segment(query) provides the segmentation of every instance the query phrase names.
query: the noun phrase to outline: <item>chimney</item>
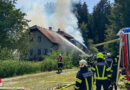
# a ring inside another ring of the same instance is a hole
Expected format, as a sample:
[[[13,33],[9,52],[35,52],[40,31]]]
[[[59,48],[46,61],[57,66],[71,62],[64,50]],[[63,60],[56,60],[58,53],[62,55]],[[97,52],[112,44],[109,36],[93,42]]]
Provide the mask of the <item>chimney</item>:
[[[49,27],[49,30],[52,30],[52,27]]]

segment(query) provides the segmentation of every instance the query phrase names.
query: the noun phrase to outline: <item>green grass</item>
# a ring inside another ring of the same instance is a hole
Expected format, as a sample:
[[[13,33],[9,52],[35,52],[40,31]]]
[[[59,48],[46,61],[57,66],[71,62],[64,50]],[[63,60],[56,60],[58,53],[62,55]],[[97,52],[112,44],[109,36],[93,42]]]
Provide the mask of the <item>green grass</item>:
[[[75,82],[77,71],[80,69],[78,68],[72,68],[74,69],[69,69],[63,70],[63,73],[61,74],[56,74],[57,71],[46,72],[34,74],[25,75],[11,78],[4,79],[3,82],[5,85],[3,86],[8,87],[25,87],[25,90],[48,90],[46,89],[53,90],[51,89],[59,85],[65,85]],[[74,90],[74,87],[72,86],[70,87],[63,90]],[[118,90],[127,90],[123,88],[121,89]],[[94,84],[94,90],[96,89],[96,87]],[[11,84],[6,84],[9,83]]]
[[[9,78],[2,81],[6,84],[9,83],[13,82],[11,83],[13,84],[5,85],[3,86],[12,87],[25,87],[25,89],[38,90],[47,90],[48,87],[49,89],[55,87],[59,85],[64,85],[72,82],[75,81],[75,77],[77,69],[75,68],[76,69],[72,69],[64,70],[63,73],[65,74],[56,74],[56,71],[49,72],[45,72],[36,74],[27,75],[11,78]],[[51,75],[53,76],[45,77],[43,76],[49,76],[47,75]],[[14,83],[15,82],[17,83]]]

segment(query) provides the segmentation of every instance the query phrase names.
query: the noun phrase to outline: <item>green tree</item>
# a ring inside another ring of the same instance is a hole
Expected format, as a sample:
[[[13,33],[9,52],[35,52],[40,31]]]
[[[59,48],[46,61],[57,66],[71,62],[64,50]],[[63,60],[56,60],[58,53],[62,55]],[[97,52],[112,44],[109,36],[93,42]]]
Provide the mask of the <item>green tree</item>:
[[[5,47],[11,48],[15,48],[15,43],[21,36],[21,32],[22,34],[25,29],[26,31],[27,25],[27,21],[28,20],[24,19],[25,13],[23,13],[19,10],[21,9],[16,9],[15,6],[16,0],[0,0],[0,45],[2,48]]]
[[[116,33],[117,35],[117,33],[121,28],[128,27],[130,26],[130,21],[129,23],[130,19],[130,12],[129,14],[130,10],[130,0],[124,0],[126,1],[120,0],[115,0],[114,6],[112,10],[111,9],[111,14],[108,18],[110,23],[105,26],[107,27],[106,34],[106,41],[111,40],[117,38]],[[109,51],[111,51],[113,55],[117,55],[117,54],[119,51],[119,43],[111,43],[113,44],[105,45],[105,48]]]
[[[83,4],[79,3],[77,6],[77,11],[78,15],[77,16],[79,25],[84,22],[84,23],[88,23],[88,16],[89,12],[88,14],[87,4],[84,2]]]
[[[91,20],[93,21],[90,21],[91,23],[92,37],[93,35],[92,39],[94,40],[94,43],[100,43],[105,41],[105,35],[104,34],[106,29],[105,25],[109,23],[108,18],[107,18],[109,14],[110,16],[111,5],[109,1],[107,0],[101,0],[94,8],[94,10],[92,14],[92,19]],[[99,50],[103,50],[103,47],[102,46],[97,48],[101,49]]]
[[[93,54],[97,54],[98,50],[97,48],[93,46],[93,42],[94,44],[93,40],[89,39],[88,40],[88,47]]]
[[[21,9],[17,9],[15,8],[16,0],[0,0],[0,45],[1,49],[4,48],[12,50],[16,50],[16,49],[20,50],[21,49],[25,49],[24,47],[20,48],[22,46],[20,45],[26,46],[25,37],[25,35],[27,40],[27,33],[26,35],[28,26],[27,22],[28,24],[28,20],[24,19],[25,15],[25,13],[23,13],[19,10]],[[24,40],[24,44],[22,44],[23,42]]]
[[[74,7],[76,7],[75,12],[76,10],[76,15],[78,19],[78,24],[80,28],[84,41],[84,42],[87,46],[88,36],[88,32],[89,32],[87,28],[89,27],[87,27],[88,21],[89,12],[88,14],[87,4],[85,2],[82,4],[81,2],[79,3]]]
[[[87,24],[83,22],[82,22],[80,26],[80,31],[81,29],[82,36],[84,40],[85,45],[89,44],[88,43],[88,35]]]

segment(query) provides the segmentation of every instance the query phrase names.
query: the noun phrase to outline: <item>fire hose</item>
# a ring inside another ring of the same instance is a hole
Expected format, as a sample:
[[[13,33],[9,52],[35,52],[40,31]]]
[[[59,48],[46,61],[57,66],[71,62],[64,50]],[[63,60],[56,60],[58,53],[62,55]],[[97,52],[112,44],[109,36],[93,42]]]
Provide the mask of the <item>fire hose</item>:
[[[75,83],[71,83],[71,84],[66,85],[56,90],[64,90],[64,89],[75,85]]]

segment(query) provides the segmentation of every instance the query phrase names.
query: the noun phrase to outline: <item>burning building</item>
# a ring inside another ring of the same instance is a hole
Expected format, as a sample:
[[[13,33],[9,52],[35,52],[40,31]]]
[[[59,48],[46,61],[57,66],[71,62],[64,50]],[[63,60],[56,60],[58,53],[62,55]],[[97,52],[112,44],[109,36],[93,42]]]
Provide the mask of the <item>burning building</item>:
[[[82,44],[77,41],[70,35],[59,29],[58,30],[58,31],[51,30],[53,29],[50,26],[49,29],[47,29],[40,27],[36,25],[31,27],[30,28],[30,46],[29,59],[43,59],[43,55],[44,56],[48,55],[49,51],[50,53],[52,49],[56,49],[56,50],[60,49],[63,53],[76,54],[82,54],[86,56],[87,56],[87,53],[89,53],[89,50]],[[80,49],[79,47],[80,45]]]

